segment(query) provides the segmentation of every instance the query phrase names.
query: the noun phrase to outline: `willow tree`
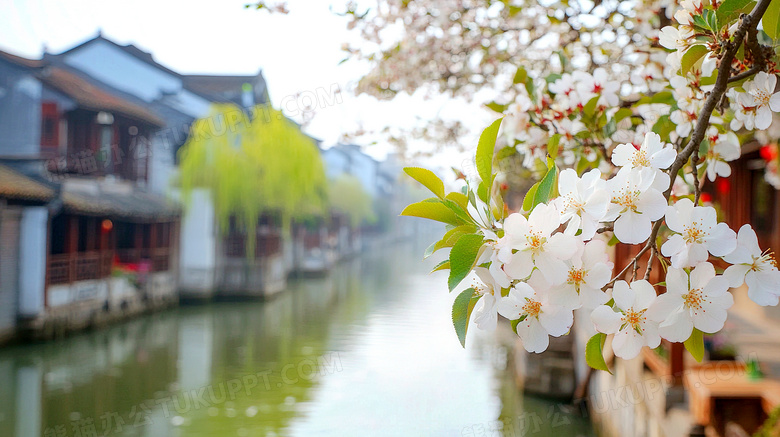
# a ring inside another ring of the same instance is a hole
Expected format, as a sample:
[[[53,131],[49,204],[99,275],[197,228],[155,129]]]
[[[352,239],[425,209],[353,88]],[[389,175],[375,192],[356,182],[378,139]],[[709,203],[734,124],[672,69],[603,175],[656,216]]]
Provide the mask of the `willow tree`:
[[[347,216],[352,227],[357,228],[362,222],[372,223],[376,221],[376,216],[373,209],[372,200],[370,194],[366,192],[361,183],[356,177],[349,175],[342,175],[330,183],[329,189],[332,209]]]
[[[260,216],[266,212],[281,215],[283,228],[287,228],[292,219],[320,215],[325,211],[327,199],[325,172],[318,148],[312,139],[303,133],[298,126],[270,106],[256,106],[249,114],[232,104],[214,104],[208,117],[196,121],[192,126],[189,139],[180,151],[180,184],[186,205],[193,189],[204,188],[210,191],[218,222],[223,233],[229,229],[230,218],[234,216],[236,225],[247,233],[247,256],[254,256],[256,225]]]

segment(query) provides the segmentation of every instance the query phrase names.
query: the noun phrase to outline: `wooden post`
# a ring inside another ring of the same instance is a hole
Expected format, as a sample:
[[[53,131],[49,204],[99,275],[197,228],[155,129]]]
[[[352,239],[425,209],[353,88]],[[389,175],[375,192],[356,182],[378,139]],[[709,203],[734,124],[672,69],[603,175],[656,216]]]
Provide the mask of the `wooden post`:
[[[151,264],[151,271],[156,271],[155,266],[155,260],[157,244],[157,233],[158,223],[149,223],[148,228],[149,235],[148,248],[149,257]]]
[[[78,249],[79,225],[79,218],[75,215],[68,215],[68,224],[65,239],[66,237],[65,246],[65,251],[68,255],[69,262],[68,263],[68,283],[75,281],[76,275],[76,261]]]
[[[682,385],[683,381],[682,381],[684,369],[684,345],[681,343],[671,343],[669,358],[670,372],[673,378],[673,385],[676,386]]]

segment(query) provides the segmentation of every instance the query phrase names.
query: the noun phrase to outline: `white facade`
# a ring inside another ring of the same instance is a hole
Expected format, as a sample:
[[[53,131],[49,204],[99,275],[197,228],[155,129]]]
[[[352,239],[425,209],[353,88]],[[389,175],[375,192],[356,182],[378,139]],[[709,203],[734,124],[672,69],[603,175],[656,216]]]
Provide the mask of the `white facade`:
[[[214,207],[209,190],[203,189],[197,189],[192,192],[182,221],[180,245],[180,286],[182,297],[203,298],[211,297],[214,291],[214,281],[216,262],[216,243],[217,233]]]
[[[20,231],[19,283],[19,314],[23,317],[36,317],[44,312],[44,299],[46,270],[48,211],[46,207],[28,207],[23,210]]]
[[[376,197],[378,193],[378,163],[373,158],[362,152],[358,146],[338,144],[328,149],[322,151],[322,157],[325,164],[327,177],[332,180],[337,178],[343,174],[351,175],[359,179],[363,187],[372,197]]]

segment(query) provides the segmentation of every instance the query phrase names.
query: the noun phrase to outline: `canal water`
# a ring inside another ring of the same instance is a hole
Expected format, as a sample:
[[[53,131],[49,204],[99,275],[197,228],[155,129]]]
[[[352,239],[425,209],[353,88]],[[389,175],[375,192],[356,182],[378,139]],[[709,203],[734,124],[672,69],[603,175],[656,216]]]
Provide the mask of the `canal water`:
[[[512,335],[474,335],[465,351],[458,342],[450,321],[450,305],[454,297],[446,291],[446,277],[441,273],[427,275],[436,260],[419,261],[423,248],[405,242],[340,264],[325,278],[292,280],[287,291],[268,302],[225,302],[177,308],[55,342],[15,346],[0,350],[0,437],[189,436],[522,436],[592,436],[592,427],[567,406],[520,395],[510,372]]]

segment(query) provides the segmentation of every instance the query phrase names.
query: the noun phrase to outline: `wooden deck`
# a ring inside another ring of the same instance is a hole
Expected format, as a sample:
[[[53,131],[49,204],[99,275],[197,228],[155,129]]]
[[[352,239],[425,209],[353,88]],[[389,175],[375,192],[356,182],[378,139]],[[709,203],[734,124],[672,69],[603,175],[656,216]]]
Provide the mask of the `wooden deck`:
[[[718,400],[726,399],[731,400],[760,401],[766,415],[780,405],[780,381],[771,379],[750,380],[743,369],[735,366],[729,366],[718,368],[714,362],[712,366],[705,366],[686,372],[684,379],[684,383],[689,393],[689,407],[694,419],[697,424],[705,426],[712,424],[713,420],[716,416],[715,405]]]

